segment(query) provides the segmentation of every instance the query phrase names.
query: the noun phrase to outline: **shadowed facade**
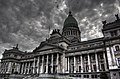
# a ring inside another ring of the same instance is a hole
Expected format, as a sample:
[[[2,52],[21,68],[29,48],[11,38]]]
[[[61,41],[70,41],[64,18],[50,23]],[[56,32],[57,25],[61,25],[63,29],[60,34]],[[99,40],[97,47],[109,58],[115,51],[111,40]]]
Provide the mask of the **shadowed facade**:
[[[89,79],[100,79],[100,75],[102,72],[106,73],[109,78],[110,79],[119,79],[120,77],[120,20],[118,16],[119,15],[115,15],[116,19],[115,21],[111,23],[107,23],[106,21],[103,21],[103,28],[102,30],[104,37],[86,41],[81,41],[81,33],[79,29],[78,24],[76,20],[73,16],[71,12],[69,12],[69,16],[65,19],[62,31],[62,33],[61,34],[59,29],[57,29],[53,30],[49,38],[44,41],[41,42],[39,46],[35,48],[32,52],[26,52],[20,51],[18,45],[8,50],[6,49],[1,60],[0,67],[0,74],[13,74],[15,73],[23,75],[28,75],[37,74],[40,76],[44,74],[48,74],[55,75],[55,74],[62,75],[66,75],[72,78],[74,78],[78,77],[80,79],[84,79],[82,78]]]

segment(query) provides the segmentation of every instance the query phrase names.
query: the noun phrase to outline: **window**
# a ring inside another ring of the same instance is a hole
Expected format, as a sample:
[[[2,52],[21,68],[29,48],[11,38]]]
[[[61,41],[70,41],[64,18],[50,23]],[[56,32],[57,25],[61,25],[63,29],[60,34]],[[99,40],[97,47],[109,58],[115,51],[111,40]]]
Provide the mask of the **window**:
[[[85,75],[87,76],[88,79],[89,77],[89,75]]]
[[[86,67],[86,72],[88,72],[89,68],[87,64]]]
[[[105,68],[104,64],[101,64],[101,70],[104,71],[105,71]]]
[[[81,75],[78,76],[81,77]]]
[[[91,78],[94,78],[94,75],[91,75]]]
[[[79,72],[81,72],[81,66],[79,66]]]
[[[87,55],[86,57],[85,55],[84,60],[87,61],[88,59]]]
[[[17,55],[14,55],[14,57],[17,57]]]
[[[95,60],[95,55],[92,55],[91,58],[93,60]]]
[[[84,74],[84,78],[87,78],[86,74],[85,76]]]
[[[115,46],[115,50],[118,51],[120,50],[119,46]]]
[[[96,71],[96,65],[93,65],[93,71]]]
[[[111,34],[111,36],[117,36],[117,30],[112,31],[110,32]]]
[[[103,54],[100,54],[100,59],[103,59]]]
[[[80,63],[80,56],[75,57],[77,58],[77,63]]]
[[[97,75],[95,75],[95,78],[97,78]]]
[[[118,64],[120,67],[120,58],[118,58]]]
[[[91,75],[91,78],[97,78],[97,77],[96,73],[95,75]]]
[[[113,73],[114,76],[116,76],[116,73]]]

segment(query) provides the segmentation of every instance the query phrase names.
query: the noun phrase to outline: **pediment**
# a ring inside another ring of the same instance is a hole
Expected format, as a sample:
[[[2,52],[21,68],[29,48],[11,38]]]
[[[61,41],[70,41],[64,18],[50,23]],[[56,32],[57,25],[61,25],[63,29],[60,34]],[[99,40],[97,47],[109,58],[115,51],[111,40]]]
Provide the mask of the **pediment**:
[[[54,46],[49,45],[45,45],[41,47],[37,50],[39,51],[43,50],[47,50],[55,48]]]
[[[64,50],[63,49],[62,47],[56,45],[43,42],[41,42],[41,43],[38,47],[37,46],[35,50],[32,51],[35,52],[36,51],[37,52],[49,50],[58,49]]]

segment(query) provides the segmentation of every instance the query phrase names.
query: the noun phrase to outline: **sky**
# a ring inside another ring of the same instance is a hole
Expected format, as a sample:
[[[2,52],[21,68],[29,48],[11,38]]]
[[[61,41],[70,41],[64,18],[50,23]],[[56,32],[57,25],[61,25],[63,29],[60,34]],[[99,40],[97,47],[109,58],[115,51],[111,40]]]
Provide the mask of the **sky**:
[[[45,40],[45,39],[49,37],[49,33],[54,29],[61,29],[62,31],[64,21],[67,17],[70,10],[76,19],[78,21],[79,27],[81,31],[81,37],[82,41],[90,40],[93,39],[103,37],[101,29],[102,29],[102,22],[103,20],[107,20],[107,23],[111,22],[115,20],[115,14],[119,14],[120,17],[120,0],[0,0],[0,58],[2,57],[2,53],[3,53],[5,49],[9,49],[11,48],[17,44],[19,44],[19,49],[22,51],[31,51],[37,47],[38,45],[39,47],[40,42]]]

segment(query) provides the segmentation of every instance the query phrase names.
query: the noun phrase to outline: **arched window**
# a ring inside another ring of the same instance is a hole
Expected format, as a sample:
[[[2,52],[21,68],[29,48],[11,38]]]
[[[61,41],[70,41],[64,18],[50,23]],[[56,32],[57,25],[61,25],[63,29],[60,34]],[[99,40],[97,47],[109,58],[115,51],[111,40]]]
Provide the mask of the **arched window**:
[[[115,46],[115,50],[118,51],[120,50],[119,46]]]

